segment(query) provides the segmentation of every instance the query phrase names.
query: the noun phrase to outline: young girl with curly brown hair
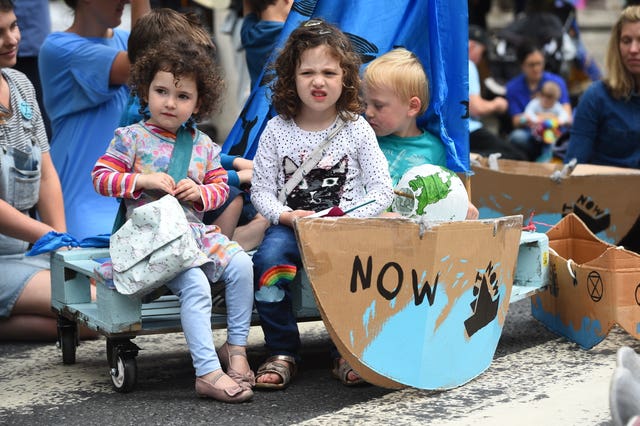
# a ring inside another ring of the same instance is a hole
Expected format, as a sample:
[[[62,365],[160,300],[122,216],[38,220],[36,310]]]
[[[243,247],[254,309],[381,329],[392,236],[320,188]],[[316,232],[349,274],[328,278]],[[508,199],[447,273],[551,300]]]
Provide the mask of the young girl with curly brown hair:
[[[293,228],[294,220],[336,206],[345,211],[367,204],[349,214],[356,217],[378,216],[390,205],[393,195],[386,159],[378,146],[374,131],[362,116],[363,107],[359,98],[359,58],[352,48],[349,38],[337,28],[321,20],[314,19],[304,22],[292,32],[276,61],[272,101],[278,115],[268,122],[261,136],[254,161],[254,174],[252,184],[252,202],[261,214],[271,221],[262,243],[253,257],[256,294],[255,300],[270,357],[257,372],[256,387],[281,389],[287,386],[295,372],[300,343],[296,319],[293,313],[289,287],[302,263]],[[288,185],[297,169],[331,133],[336,133],[322,152],[316,166],[312,165],[299,183]],[[334,350],[334,374],[348,385],[362,382],[358,376]]]
[[[245,401],[253,397],[254,376],[247,361],[245,348],[249,329],[253,302],[252,289],[253,281],[251,259],[239,246],[221,233],[219,226],[202,224],[203,212],[222,206],[228,195],[227,175],[220,163],[220,147],[205,134],[194,127],[194,121],[207,116],[217,104],[221,93],[222,81],[209,52],[189,40],[173,39],[148,50],[134,63],[129,83],[140,97],[142,109],[148,106],[148,116],[141,122],[117,129],[107,151],[96,163],[92,173],[94,187],[102,195],[122,198],[129,216],[133,209],[171,194],[181,203],[194,235],[209,262],[189,269],[165,285],[180,298],[182,326],[196,372],[196,391],[198,395],[232,403]],[[211,327],[212,304],[210,282],[224,280],[227,311],[227,342],[221,347],[219,360],[215,350]],[[186,177],[179,178],[172,172],[171,157],[180,151],[178,145],[188,144],[190,155]]]

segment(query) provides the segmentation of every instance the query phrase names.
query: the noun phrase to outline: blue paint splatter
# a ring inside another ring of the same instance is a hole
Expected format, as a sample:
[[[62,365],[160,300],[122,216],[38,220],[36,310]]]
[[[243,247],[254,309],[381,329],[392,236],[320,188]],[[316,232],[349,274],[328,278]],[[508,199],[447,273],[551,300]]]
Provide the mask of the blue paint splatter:
[[[502,207],[500,205],[497,201],[495,197],[496,196],[491,195],[489,198],[489,199],[498,209]]]
[[[445,290],[448,284],[440,282],[432,307],[425,304],[418,306],[410,304],[386,322],[378,335],[363,351],[361,359],[364,363],[375,371],[400,383],[423,389],[448,389],[465,383],[477,376],[487,369],[493,359],[503,326],[497,318],[476,333],[470,338],[466,338],[464,322],[472,314],[470,304],[475,299],[471,289],[454,301],[449,300]],[[439,325],[440,316],[450,304],[454,304],[446,317]],[[500,285],[499,292],[502,301],[505,297],[506,286]]]
[[[550,197],[550,192],[546,192],[546,193],[541,196],[543,197],[541,197],[543,201],[549,201]]]
[[[544,310],[542,306],[542,302],[539,296],[534,296],[536,303],[531,302],[532,315],[543,324],[551,331],[577,344],[585,349],[589,349],[599,343],[606,338],[606,334],[603,334],[602,326],[599,320],[583,317],[579,329],[575,330],[573,326],[569,325],[565,325],[561,319],[559,314],[554,315]]]
[[[534,220],[537,222],[536,225],[538,232],[545,233],[555,225],[562,219],[562,213],[549,213],[535,212]],[[502,212],[485,206],[481,208],[477,206],[479,211],[479,217],[482,219],[497,218],[505,216],[507,214],[514,214],[514,211],[508,212]],[[613,224],[606,229],[596,234],[597,237],[606,242],[615,244],[616,240],[614,236],[617,230],[616,226]]]
[[[368,327],[370,320],[371,319],[375,318],[375,308],[376,302],[377,301],[373,300],[370,306],[366,309],[364,314],[363,315],[363,326],[365,330],[365,334],[367,338],[368,336]]]

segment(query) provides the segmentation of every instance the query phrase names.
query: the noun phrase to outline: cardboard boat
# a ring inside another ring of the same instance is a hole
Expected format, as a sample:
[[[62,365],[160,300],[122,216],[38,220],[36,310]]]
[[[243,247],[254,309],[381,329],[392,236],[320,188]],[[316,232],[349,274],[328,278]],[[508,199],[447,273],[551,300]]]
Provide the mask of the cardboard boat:
[[[618,244],[629,234],[640,215],[640,198],[628,192],[640,186],[640,170],[603,166],[579,164],[565,177],[562,173],[563,165],[548,163],[538,163],[510,160],[497,160],[497,169],[490,168],[488,158],[477,157],[472,166],[472,201],[480,211],[480,218],[489,218],[520,214],[527,220],[532,211],[543,233],[559,222],[561,218],[570,213],[576,214],[598,238],[610,243]]]
[[[635,338],[640,338],[640,254],[606,243],[595,236],[577,215],[569,214],[548,232],[552,275],[551,284],[542,292],[532,297],[532,314],[549,329],[586,349],[590,349],[604,339],[612,328],[617,324]]]
[[[514,277],[522,226],[522,215],[487,220],[421,224],[405,218],[304,218],[296,221],[295,228],[305,270],[311,284],[318,308],[331,337],[342,355],[364,379],[373,384],[389,388],[408,386],[424,389],[448,389],[462,385],[485,371],[492,362],[508,310]]]

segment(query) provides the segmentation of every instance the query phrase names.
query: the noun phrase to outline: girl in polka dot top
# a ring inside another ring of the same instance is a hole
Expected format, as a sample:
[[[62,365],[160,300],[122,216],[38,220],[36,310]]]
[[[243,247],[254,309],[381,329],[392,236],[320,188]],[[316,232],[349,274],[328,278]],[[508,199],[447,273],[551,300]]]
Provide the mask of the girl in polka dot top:
[[[378,145],[374,131],[360,114],[364,110],[359,97],[359,59],[346,35],[337,28],[321,20],[314,19],[304,22],[293,31],[274,64],[275,76],[272,86],[272,102],[278,115],[268,122],[261,136],[254,161],[251,195],[253,205],[273,224],[267,229],[263,242],[253,257],[256,305],[271,356],[258,373],[256,387],[285,388],[293,374],[298,357],[299,336],[288,288],[302,263],[293,228],[294,220],[337,205],[344,211],[359,207],[349,212],[350,217],[376,217],[390,205],[394,194],[386,160]],[[279,200],[279,193],[300,165],[304,162],[335,128],[345,123],[324,149],[320,160],[287,195],[284,203]],[[336,361],[344,362],[335,351]]]

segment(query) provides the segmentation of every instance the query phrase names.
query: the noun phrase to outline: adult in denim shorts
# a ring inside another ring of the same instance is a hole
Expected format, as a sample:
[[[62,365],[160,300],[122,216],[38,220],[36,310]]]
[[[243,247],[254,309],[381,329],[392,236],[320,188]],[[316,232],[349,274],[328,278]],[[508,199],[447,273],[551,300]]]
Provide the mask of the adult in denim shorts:
[[[51,310],[51,293],[48,255],[29,257],[24,255],[30,245],[51,230],[66,231],[60,183],[49,154],[49,147],[43,122],[36,98],[34,87],[24,74],[10,68],[15,65],[20,34],[13,9],[13,3],[9,0],[0,0],[0,51],[7,54],[0,55],[0,272],[0,340],[55,340],[57,335],[56,319]],[[41,220],[32,219],[32,214],[37,215]]]

